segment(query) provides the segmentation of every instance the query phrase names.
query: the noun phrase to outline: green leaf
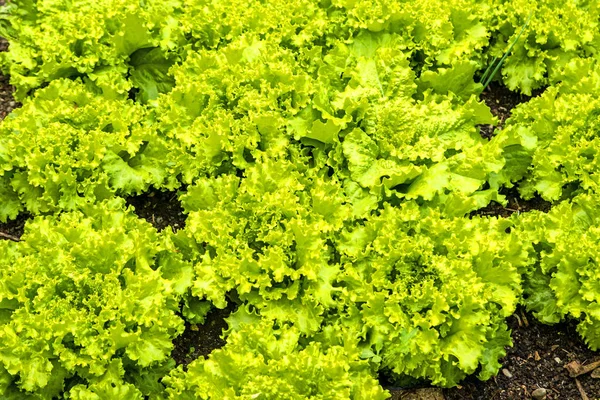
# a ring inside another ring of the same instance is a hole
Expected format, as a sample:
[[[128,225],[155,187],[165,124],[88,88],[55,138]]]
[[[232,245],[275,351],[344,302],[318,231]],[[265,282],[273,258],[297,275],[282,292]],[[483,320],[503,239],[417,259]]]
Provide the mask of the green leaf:
[[[130,57],[129,65],[131,65],[130,74],[133,85],[140,90],[139,96],[139,100],[144,103],[157,98],[159,94],[168,93],[175,85],[175,80],[173,76],[169,74],[169,70],[176,60],[176,57],[172,54],[166,54],[161,48],[155,47],[153,48],[145,48],[135,51]]]
[[[437,72],[429,71],[425,71],[417,81],[420,93],[422,93],[429,88],[436,93],[444,95],[455,95],[464,100],[468,100],[473,94],[478,95],[482,92],[483,88],[482,84],[474,82],[474,75],[478,67],[475,62],[467,61],[458,61],[449,68],[440,68]]]

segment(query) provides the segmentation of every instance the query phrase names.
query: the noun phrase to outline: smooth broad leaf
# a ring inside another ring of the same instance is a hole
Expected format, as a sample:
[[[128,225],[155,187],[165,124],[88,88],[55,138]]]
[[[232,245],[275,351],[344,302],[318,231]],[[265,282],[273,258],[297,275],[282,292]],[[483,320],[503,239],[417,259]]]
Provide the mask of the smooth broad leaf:
[[[348,161],[348,166],[352,179],[365,188],[371,188],[381,183],[383,176],[387,177],[385,180],[386,186],[391,187],[398,185],[415,178],[421,173],[421,167],[405,162],[401,164],[393,160],[378,159],[379,149],[375,141],[368,136],[365,132],[359,129],[356,129],[346,136],[342,145],[343,152]]]
[[[144,103],[157,98],[160,93],[167,93],[175,86],[175,80],[173,76],[169,74],[169,70],[176,60],[176,57],[172,54],[167,54],[159,47],[141,49],[136,51],[131,55],[129,63],[131,67],[130,72],[130,76],[134,86],[140,90],[138,97],[140,101]]]
[[[437,72],[429,71],[425,71],[417,81],[420,94],[428,89],[432,89],[436,93],[444,95],[453,94],[459,97],[463,100],[468,100],[473,93],[477,95],[482,92],[483,88],[482,84],[474,82],[474,75],[477,69],[477,63],[469,61],[459,61],[449,68],[440,68]]]

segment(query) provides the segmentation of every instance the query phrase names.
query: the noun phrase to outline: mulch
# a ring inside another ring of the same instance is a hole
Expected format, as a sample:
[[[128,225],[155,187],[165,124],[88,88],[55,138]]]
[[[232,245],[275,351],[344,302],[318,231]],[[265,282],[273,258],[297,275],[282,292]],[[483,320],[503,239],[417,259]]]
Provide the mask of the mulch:
[[[512,331],[513,347],[508,349],[507,354],[501,362],[503,366],[501,372],[495,377],[485,382],[480,381],[473,377],[467,378],[459,388],[445,390],[446,400],[509,400],[533,398],[534,392],[546,394],[545,400],[572,400],[579,399],[586,400],[585,395],[591,400],[600,398],[600,379],[595,378],[589,373],[576,377],[571,377],[566,367],[570,363],[575,361],[583,365],[600,360],[600,353],[592,351],[585,345],[576,331],[576,322],[570,321],[551,326],[540,323],[529,314],[519,309],[516,314],[510,317],[507,322]]]

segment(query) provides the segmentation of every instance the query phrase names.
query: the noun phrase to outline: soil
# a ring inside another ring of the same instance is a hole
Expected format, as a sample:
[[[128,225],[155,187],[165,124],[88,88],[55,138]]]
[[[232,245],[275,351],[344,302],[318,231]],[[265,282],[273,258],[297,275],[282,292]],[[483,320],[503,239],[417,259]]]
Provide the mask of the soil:
[[[14,88],[9,83],[9,78],[6,76],[0,74],[0,120],[4,119],[12,110],[21,106],[20,103],[15,101],[13,97]],[[0,52],[7,51],[8,47],[8,43],[6,39],[0,37]],[[0,6],[4,3],[0,0]]]
[[[552,204],[538,196],[528,200],[523,200],[518,192],[516,188],[507,189],[503,187],[500,191],[501,194],[505,195],[508,203],[506,207],[501,204],[493,201],[487,206],[471,213],[470,216],[478,215],[483,216],[497,216],[506,218],[515,213],[527,212],[533,210],[539,210],[547,213],[551,208]]]
[[[14,88],[9,83],[9,77],[0,74],[0,121],[4,119],[12,110],[21,106],[21,104],[15,101],[13,97]],[[22,236],[26,220],[30,218],[30,215],[21,215],[15,220],[4,223],[0,223],[0,239],[17,241]],[[5,38],[0,38],[0,52],[8,50],[8,43]],[[0,0],[0,5],[4,5],[4,1]]]
[[[177,192],[173,191],[162,191],[152,188],[147,192],[138,196],[131,196],[126,199],[127,204],[134,207],[134,211],[139,217],[144,219],[150,223],[160,232],[167,227],[171,227],[174,232],[185,227],[186,216],[183,212],[183,209],[178,199]]]
[[[501,130],[504,126],[506,121],[511,115],[511,110],[518,105],[528,101],[533,97],[539,96],[543,91],[543,89],[534,91],[531,96],[529,96],[514,92],[494,81],[484,90],[480,97],[486,104],[490,108],[493,115],[498,118],[498,123],[496,126],[492,125],[480,125],[480,133],[482,137],[490,139],[495,135],[497,130]]]
[[[514,347],[508,349],[506,357],[501,361],[502,369],[497,376],[485,382],[478,381],[475,377],[468,377],[461,387],[443,391],[447,400],[502,400],[531,399],[534,391],[541,388],[546,390],[546,400],[571,399],[584,399],[582,392],[591,400],[600,399],[600,379],[595,379],[588,373],[575,378],[570,377],[565,367],[569,362],[577,361],[583,365],[600,359],[600,353],[589,350],[576,331],[576,323],[572,321],[551,326],[542,324],[533,317],[519,309],[516,314],[510,317],[507,322],[512,332]],[[581,390],[577,387],[577,380],[580,384]]]
[[[222,310],[218,309],[214,309],[209,312],[203,324],[194,325],[186,323],[185,330],[183,334],[174,340],[174,348],[171,355],[178,365],[183,365],[185,369],[189,363],[201,356],[206,358],[214,350],[223,347],[226,342],[222,337],[223,331],[227,330],[228,326],[225,320],[233,311],[233,307],[231,306]]]
[[[14,220],[10,220],[5,223],[0,223],[0,239],[10,240],[15,241],[19,241],[19,240],[23,234],[26,221],[32,217],[27,214],[21,214]]]

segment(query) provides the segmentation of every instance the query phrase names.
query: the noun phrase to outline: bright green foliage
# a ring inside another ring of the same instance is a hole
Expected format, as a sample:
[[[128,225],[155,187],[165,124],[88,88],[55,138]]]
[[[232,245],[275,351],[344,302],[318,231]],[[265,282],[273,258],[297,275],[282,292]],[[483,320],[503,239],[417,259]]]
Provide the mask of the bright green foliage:
[[[175,163],[164,157],[169,151],[168,144],[149,124],[147,110],[129,100],[104,98],[91,91],[84,85],[66,80],[56,80],[48,87],[36,92],[36,96],[8,117],[0,127],[0,192],[4,197],[0,211],[0,221],[15,217],[23,209],[35,214],[63,210],[73,210],[85,204],[111,197],[116,193],[122,194],[141,193],[151,185],[159,187],[177,187]]]
[[[350,46],[339,40],[325,56],[316,51],[300,55],[300,63],[294,62],[295,53],[276,44],[247,37],[236,40],[217,51],[202,51],[189,55],[183,64],[172,69],[176,83],[172,92],[158,99],[158,129],[180,146],[182,180],[189,184],[195,176],[234,173],[236,169],[244,170],[264,154],[274,157],[285,157],[290,146],[300,144],[314,147],[313,154],[318,154],[318,162],[333,168],[341,181],[350,179],[368,191],[372,204],[383,195],[436,200],[448,191],[456,193],[451,201],[464,207],[452,212],[459,214],[478,208],[498,197],[496,191],[480,192],[473,196],[503,164],[487,161],[486,141],[479,136],[474,124],[494,122],[489,109],[475,98],[482,86],[473,83],[474,63],[462,63],[438,73],[430,72],[416,83],[405,54],[394,50],[405,41],[400,35],[362,33]],[[392,193],[388,191],[403,184],[403,189]]]
[[[164,76],[169,67],[190,45],[213,49],[251,31],[258,32],[287,47],[309,48],[319,41],[329,46],[332,40],[349,37],[361,29],[376,32],[388,31],[402,34],[404,42],[401,48],[413,61],[413,66],[426,69],[454,64],[458,60],[473,60],[483,69],[492,56],[501,57],[531,13],[532,18],[524,35],[516,44],[502,69],[504,80],[511,89],[518,89],[527,94],[544,84],[556,82],[564,64],[574,57],[594,55],[598,47],[598,8],[594,2],[560,1],[531,2],[522,0],[490,1],[457,0],[441,2],[435,1],[334,1],[320,2],[302,1],[286,2],[281,0],[248,4],[235,1],[212,2],[196,1],[160,1],[126,2],[111,0],[93,1],[79,0],[75,6],[66,0],[54,1],[18,0],[11,2],[1,28],[3,35],[11,39],[11,51],[3,56],[3,63],[8,69],[17,88],[17,98],[24,98],[28,91],[56,78],[82,76],[102,89],[106,95],[123,94],[133,87],[142,89],[141,99],[146,100],[170,89],[170,78]]]
[[[510,341],[503,319],[514,311],[520,290],[520,277],[516,267],[526,265],[527,255],[505,231],[512,223],[493,220],[443,219],[438,212],[421,211],[414,202],[399,209],[386,207],[379,216],[366,216],[364,199],[354,197],[351,183],[345,187],[334,179],[316,176],[314,170],[296,171],[290,164],[265,161],[247,170],[244,179],[229,176],[205,181],[190,189],[183,199],[184,206],[190,211],[186,229],[179,236],[189,235],[195,243],[181,248],[201,248],[195,268],[201,279],[194,282],[191,293],[200,299],[212,301],[217,307],[225,307],[227,294],[234,289],[239,298],[265,317],[281,323],[293,323],[302,334],[327,344],[348,345],[359,339],[362,356],[401,375],[430,379],[436,384],[452,386],[481,365],[481,377],[486,380],[500,368],[497,361]],[[359,225],[352,222],[353,216],[365,216],[367,220]],[[473,245],[484,238],[486,246]]]
[[[429,1],[300,1],[288,2],[280,0],[252,3],[233,1],[164,1],[148,0],[137,2],[77,0],[77,6],[66,0],[19,0],[11,2],[0,29],[11,41],[11,51],[2,56],[2,63],[9,72],[20,100],[31,90],[60,77],[82,77],[102,90],[108,96],[125,93],[133,87],[141,89],[140,99],[147,100],[170,89],[171,78],[165,75],[172,63],[193,48],[215,49],[250,32],[259,32],[266,38],[284,47],[305,50],[330,46],[335,41],[352,37],[357,31],[388,32],[401,34],[403,42],[400,48],[410,58],[413,67],[426,70],[452,65],[458,60],[471,60],[484,69],[482,52],[489,44],[492,56],[504,52],[515,30],[523,24],[521,9],[528,9],[532,6],[519,1],[500,3],[491,1],[457,0],[443,2]],[[574,27],[565,23],[566,18],[553,20],[554,24],[542,25],[542,15],[556,15],[557,3],[541,6],[536,15],[532,29],[541,38],[528,46],[517,47],[504,70],[508,84],[526,92],[546,81],[544,75],[550,64],[563,65],[558,60],[582,53],[590,47],[596,38],[592,36],[597,9],[572,3],[564,14],[570,23],[580,21],[584,15],[586,23]],[[585,34],[571,36],[573,28]]]
[[[331,340],[336,340],[336,327],[341,330],[348,329],[352,334],[362,338],[363,355],[375,361],[381,360],[381,367],[390,369],[397,374],[426,378],[437,385],[452,386],[481,366],[479,377],[485,380],[497,373],[499,365],[497,361],[504,353],[504,347],[511,342],[503,320],[514,311],[520,290],[520,277],[516,267],[526,264],[527,255],[505,231],[511,225],[509,221],[490,219],[442,219],[437,212],[419,210],[413,202],[399,208],[387,207],[362,225],[344,231],[336,244],[341,256],[340,263],[343,271],[338,278],[343,288],[339,298],[347,304],[339,309],[341,317],[331,321],[331,327],[324,328],[324,335]]]
[[[30,90],[57,78],[81,76],[94,83],[108,95],[127,92],[132,86],[149,90],[139,75],[153,74],[162,80],[163,72],[157,71],[171,56],[165,55],[158,60],[151,56],[148,61],[156,66],[139,71],[139,52],[156,55],[167,52],[182,54],[189,45],[213,49],[251,31],[260,33],[286,47],[309,48],[319,41],[328,46],[330,41],[348,38],[362,28],[376,33],[385,30],[402,34],[405,43],[402,49],[419,56],[418,64],[427,67],[438,64],[448,65],[458,58],[477,57],[475,51],[487,46],[491,13],[487,4],[472,0],[458,0],[451,2],[424,2],[415,0],[402,3],[391,1],[302,1],[288,2],[280,0],[252,3],[233,1],[208,2],[196,0],[176,0],[166,1],[77,0],[75,5],[71,0],[15,0],[9,7],[1,29],[3,35],[11,39],[11,51],[3,57],[3,63],[10,73],[13,84],[17,86],[17,98],[24,98]]]
[[[600,144],[597,133],[599,124],[600,104],[597,100],[600,86],[600,76],[595,62],[584,59],[575,59],[567,63],[561,74],[562,84],[547,89],[542,95],[516,108],[506,127],[492,142],[521,143],[514,150],[506,146],[514,155],[515,162],[509,180],[519,181],[519,191],[525,199],[538,195],[545,199],[559,203],[547,214],[534,212],[516,219],[522,244],[530,252],[530,262],[525,271],[524,302],[542,322],[555,323],[569,317],[583,320],[577,329],[592,349],[600,349],[600,328],[597,299],[600,294],[597,274],[596,255],[598,251],[597,216],[600,166],[597,161]]]
[[[160,93],[166,93],[170,91],[174,85],[174,78],[168,73],[175,60],[175,56],[166,54],[159,48],[154,48],[143,48],[133,53],[130,58],[130,63],[132,67],[130,73],[133,86],[140,90],[140,95],[136,96],[141,102],[146,102],[157,98]]]
[[[165,133],[181,150],[182,181],[190,184],[197,176],[235,173],[236,169],[245,169],[253,158],[264,152],[274,155],[284,152],[290,140],[285,131],[286,122],[309,104],[312,80],[295,62],[294,53],[269,42],[256,39],[242,38],[224,47],[219,51],[201,51],[190,54],[182,65],[172,68],[176,85],[172,92],[159,98],[157,108],[158,130]]]
[[[329,266],[334,250],[329,238],[344,225],[344,220],[352,218],[352,205],[342,205],[347,198],[338,181],[320,178],[311,170],[300,172],[288,163],[266,161],[246,171],[246,178],[224,177],[200,183],[189,191],[183,200],[184,205],[198,207],[189,215],[185,231],[202,249],[195,266],[196,275],[204,278],[193,283],[192,295],[208,299],[218,307],[226,307],[225,294],[235,289],[240,298],[248,301],[268,315],[296,323],[302,332],[308,334],[318,330],[324,308],[332,303],[331,297],[336,290],[331,287],[337,267]],[[313,291],[314,295],[300,296]]]
[[[399,36],[385,34],[361,34],[351,46],[341,45],[325,57],[326,68],[320,80],[331,87],[328,94],[327,115],[345,115],[342,121],[341,150],[348,170],[339,165],[335,143],[328,162],[341,177],[349,178],[379,198],[386,190],[401,187],[396,193],[387,195],[430,200],[446,191],[459,192],[462,197],[468,197],[484,185],[488,166],[477,165],[478,173],[461,170],[462,160],[468,157],[465,150],[476,154],[486,142],[479,135],[474,124],[494,122],[490,110],[475,98],[481,86],[473,84],[473,64],[464,63],[437,73],[429,73],[418,80],[419,88],[415,88],[413,74],[406,59],[393,50],[402,42]],[[321,107],[323,95],[313,99],[314,108]],[[467,185],[456,185],[462,181],[468,181]]]
[[[169,52],[182,43],[183,37],[176,18],[181,11],[182,1],[177,0],[159,1],[155,0],[133,1],[111,0],[45,0],[16,0],[10,2],[2,22],[2,35],[11,41],[11,51],[2,55],[2,63],[11,76],[11,80],[17,88],[16,97],[22,100],[32,90],[43,84],[62,77],[84,76],[100,88],[108,96],[126,94],[131,86],[126,77],[129,70],[135,73],[139,70],[133,54],[138,50],[157,47]],[[137,88],[139,83],[134,74],[132,81]],[[132,64],[127,64],[131,55]]]
[[[228,342],[224,348],[214,351],[207,360],[199,359],[192,363],[185,372],[179,367],[163,380],[167,387],[168,399],[176,400],[213,399],[288,399],[300,400],[309,399],[356,400],[367,399],[382,400],[390,397],[372,376],[369,362],[359,360],[352,351],[340,346],[327,346],[314,342],[301,346],[301,333],[296,329],[285,325],[276,329],[269,322],[257,322],[243,325],[228,337]]]
[[[493,39],[489,54],[500,58],[517,36],[521,28],[531,16],[529,23],[522,36],[516,43],[510,55],[504,63],[502,70],[503,80],[510,90],[518,90],[530,96],[533,90],[560,81],[560,72],[569,61],[580,56],[588,57],[597,55],[600,48],[600,36],[598,32],[600,16],[600,8],[595,1],[560,0],[540,1],[518,0],[492,1],[495,24],[493,28]]]
[[[24,393],[36,393],[33,398],[50,399],[64,391],[73,399],[107,399],[140,398],[146,387],[135,384],[162,364],[168,363],[173,338],[183,331],[183,322],[176,314],[178,303],[177,281],[186,274],[186,266],[173,255],[168,255],[168,243],[163,244],[153,227],[123,209],[123,201],[101,203],[85,211],[62,214],[58,219],[40,218],[28,224],[22,243],[1,242],[0,277],[0,338],[0,381],[9,398],[23,398]],[[17,387],[25,392],[14,392]]]
[[[82,0],[14,0],[8,7],[0,28],[3,35],[11,40],[11,51],[2,55],[2,64],[10,74],[20,100],[31,90],[60,77],[82,77],[102,90],[108,96],[125,93],[133,87],[141,89],[140,98],[145,101],[171,89],[171,78],[165,75],[172,63],[193,48],[215,49],[250,32],[259,32],[266,38],[284,47],[304,50],[329,46],[337,40],[350,38],[360,31],[397,33],[403,37],[402,52],[408,55],[414,68],[426,70],[449,66],[461,60],[474,60],[482,71],[493,56],[502,56],[532,11],[532,19],[524,35],[517,43],[501,70],[504,80],[511,89],[518,89],[527,94],[544,84],[556,82],[556,73],[573,57],[594,55],[598,47],[598,7],[594,2],[562,1],[487,0],[411,1],[370,0],[352,1],[341,0],[316,2],[307,0],[258,2],[181,0],[160,1]]]
[[[533,212],[519,218],[517,235],[525,242],[533,243],[529,250],[532,262],[527,268],[525,276],[525,305],[542,321],[555,324],[567,316],[582,320],[577,329],[591,348],[595,350],[600,348],[600,272],[598,267],[600,250],[600,217],[598,213],[598,194],[592,195],[580,195],[574,198],[572,202],[564,202],[552,209],[548,214]]]
[[[346,0],[333,0],[331,9],[336,10],[340,9],[346,14],[343,23],[355,30],[367,30],[373,32],[387,31],[401,34],[405,37],[408,51],[414,54],[416,63],[421,67],[428,68],[435,65],[448,65],[461,58],[481,57],[479,51],[488,44],[489,34],[489,26],[491,21],[490,5],[486,2],[470,0],[456,0],[447,2],[435,1],[420,1],[416,0],[401,2],[390,0],[371,1],[367,0],[350,1]]]
[[[600,92],[600,81],[598,69],[588,62],[581,60],[574,60],[569,65],[570,72],[562,85],[548,89],[540,96],[516,108],[506,127],[492,142],[505,143],[522,143],[519,149],[509,149],[519,161],[520,167],[513,170],[512,181],[523,179],[519,185],[519,189],[524,198],[531,198],[537,193],[546,200],[553,201],[571,196],[573,191],[592,191],[598,193],[600,189],[598,178],[600,171],[599,157],[600,141],[597,134],[600,124],[600,102],[597,97]]]
[[[15,0],[3,10],[0,32],[10,39],[10,51],[0,55],[0,66],[9,73],[23,106],[0,123],[0,222],[27,213],[34,215],[20,244],[0,241],[0,397],[10,399],[332,399],[382,399],[389,396],[376,381],[379,373],[401,384],[415,380],[453,387],[470,373],[487,380],[497,372],[511,336],[504,321],[521,301],[545,323],[580,317],[579,331],[592,348],[600,348],[600,288],[596,265],[600,232],[597,228],[600,71],[596,61],[598,8],[595,2],[436,0],[211,1],[195,0]],[[511,119],[490,141],[481,137],[479,127],[498,122],[482,100],[478,75],[515,41],[501,74],[508,88],[526,93],[551,83],[542,95],[516,108]],[[238,307],[228,320],[227,346],[188,366],[176,368],[169,355],[186,322],[201,325],[212,308]],[[158,232],[124,206],[123,197],[146,193],[151,187],[178,191],[187,218],[184,230]],[[554,203],[550,214],[535,212],[502,220],[470,215],[493,202],[505,203],[504,191],[515,186],[526,200],[537,195]],[[520,39],[515,37],[531,15]]]

